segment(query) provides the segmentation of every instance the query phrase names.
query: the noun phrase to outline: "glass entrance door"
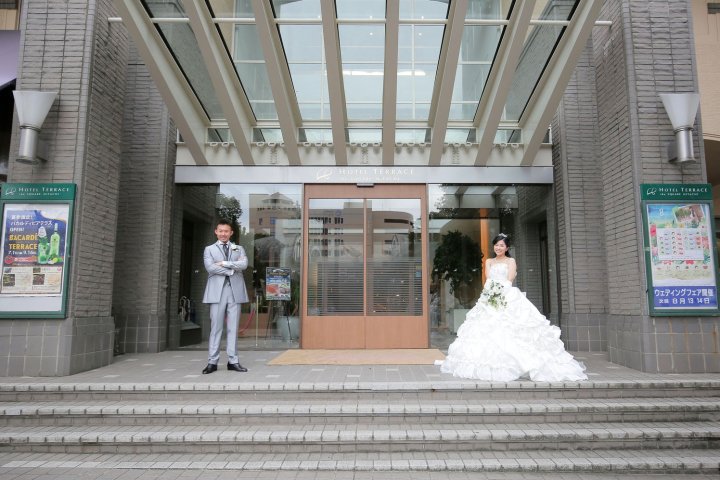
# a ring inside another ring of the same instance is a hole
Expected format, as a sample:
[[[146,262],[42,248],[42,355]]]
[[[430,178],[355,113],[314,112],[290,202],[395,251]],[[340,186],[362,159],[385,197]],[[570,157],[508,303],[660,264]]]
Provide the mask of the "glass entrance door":
[[[427,273],[424,261],[427,257],[425,235],[425,187],[421,185],[385,185],[370,187],[356,187],[352,185],[305,185],[305,245],[303,294],[305,309],[302,325],[302,348],[330,349],[425,348],[429,347],[426,297]]]

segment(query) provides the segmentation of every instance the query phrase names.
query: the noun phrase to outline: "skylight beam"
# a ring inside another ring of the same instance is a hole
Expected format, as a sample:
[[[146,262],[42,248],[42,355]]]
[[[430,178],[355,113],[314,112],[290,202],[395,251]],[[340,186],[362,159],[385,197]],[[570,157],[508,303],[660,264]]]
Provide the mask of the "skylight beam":
[[[518,0],[515,4],[507,26],[503,35],[500,47],[491,70],[475,117],[474,124],[478,129],[477,135],[478,149],[475,165],[481,166],[486,164],[494,144],[495,137],[506,101],[512,85],[512,78],[516,70],[526,37],[536,0]]]
[[[185,143],[197,165],[208,165],[207,159],[204,154],[204,141],[206,129],[210,123],[199,102],[163,41],[157,29],[152,23],[148,15],[138,2],[131,0],[115,0],[115,5],[119,12],[126,21],[124,23],[132,38],[139,39],[135,44],[149,71]]]
[[[336,165],[347,165],[347,148],[346,139],[347,115],[342,72],[342,62],[340,52],[334,1],[330,0],[321,0],[322,23],[329,98],[332,131],[335,159]]]
[[[300,117],[298,103],[292,88],[292,84],[279,37],[279,33],[269,8],[269,3],[262,0],[252,0],[252,5],[256,20],[257,30],[267,69],[271,89],[283,138],[284,149],[290,165],[301,165],[300,155],[298,145],[298,131],[297,127]]]
[[[399,0],[387,0],[386,7],[385,40],[385,47],[382,116],[383,120],[382,139],[382,165],[393,165],[395,154],[395,138],[397,107],[398,46],[399,36]]]
[[[251,108],[232,65],[219,33],[212,21],[210,12],[206,4],[191,0],[183,0],[183,6],[190,19],[190,24],[197,40],[217,96],[231,132],[236,147],[243,164],[255,164],[254,159],[249,145],[247,132],[251,131],[252,127],[248,117],[252,117]]]
[[[431,105],[429,123],[433,129],[429,160],[429,166],[440,165],[444,149],[444,143],[457,67],[461,45],[468,0],[458,0],[451,3],[445,35],[447,42],[442,48],[437,70],[441,81],[436,83],[436,88],[433,98],[433,105]]]
[[[522,162],[522,166],[529,166],[533,164],[540,146],[558,106],[579,58],[586,45],[602,6],[603,0],[589,0],[580,2],[550,61],[530,99],[519,123],[522,130],[525,147]]]

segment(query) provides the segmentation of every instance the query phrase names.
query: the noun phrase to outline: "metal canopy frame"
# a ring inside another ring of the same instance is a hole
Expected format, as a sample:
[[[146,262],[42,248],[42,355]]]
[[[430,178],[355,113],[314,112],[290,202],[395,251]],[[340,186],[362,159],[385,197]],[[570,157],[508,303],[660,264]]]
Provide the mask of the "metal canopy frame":
[[[611,24],[597,20],[603,0],[579,0],[570,20],[545,20],[531,17],[536,8],[536,0],[515,0],[507,19],[466,18],[470,0],[450,0],[446,19],[401,19],[400,0],[386,0],[385,19],[338,19],[334,0],[320,0],[320,18],[275,18],[270,0],[251,0],[254,18],[215,17],[205,0],[174,0],[187,17],[152,18],[139,0],[113,0],[122,18],[109,18],[110,22],[124,22],[165,101],[182,137],[178,147],[178,165],[200,165],[379,166],[383,167],[402,166],[433,167],[437,166],[546,167],[552,163],[549,148],[543,141],[570,77],[594,26]],[[349,118],[345,98],[345,83],[338,28],[340,24],[384,24],[385,32],[382,104],[382,118],[379,122]],[[400,26],[407,24],[445,26],[427,120],[397,120],[398,78],[398,51]],[[328,120],[303,120],[278,27],[283,24],[320,24],[330,115]],[[472,121],[449,120],[464,29],[466,25],[502,26],[504,30]],[[235,69],[230,50],[219,29],[222,24],[255,24],[277,120],[257,120],[250,99]],[[530,28],[536,25],[562,26],[564,30],[519,120],[515,122],[501,120]],[[203,59],[197,63],[206,69],[224,118],[211,120],[158,29],[162,23],[189,23]],[[396,141],[399,128],[430,129],[432,138],[413,142]],[[331,133],[332,140],[299,143],[300,129],[324,129]],[[348,141],[348,131],[351,127],[379,131],[378,137],[359,143]],[[496,133],[502,129],[520,130],[520,139],[507,148],[504,143],[496,143]],[[448,129],[476,130],[466,142],[449,144],[446,140]],[[225,142],[211,142],[206,138],[208,129],[228,129],[232,138]],[[254,141],[255,129],[272,132],[281,142]]]

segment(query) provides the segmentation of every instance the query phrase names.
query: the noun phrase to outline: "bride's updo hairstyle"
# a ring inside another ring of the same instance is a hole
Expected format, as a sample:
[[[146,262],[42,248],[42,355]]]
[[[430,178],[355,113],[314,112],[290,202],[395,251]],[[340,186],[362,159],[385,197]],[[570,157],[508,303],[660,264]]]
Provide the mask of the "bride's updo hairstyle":
[[[503,241],[508,249],[505,254],[505,256],[510,257],[511,257],[509,249],[510,249],[510,243],[508,235],[507,235],[503,233],[499,233],[496,237],[493,238],[492,243],[493,246],[500,241]]]

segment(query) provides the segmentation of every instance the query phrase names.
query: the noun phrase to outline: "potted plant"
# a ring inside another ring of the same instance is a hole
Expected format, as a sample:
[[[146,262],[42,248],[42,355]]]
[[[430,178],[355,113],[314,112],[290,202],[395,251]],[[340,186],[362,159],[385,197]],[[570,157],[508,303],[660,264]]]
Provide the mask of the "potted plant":
[[[472,285],[481,273],[483,256],[479,244],[467,235],[455,230],[444,234],[435,253],[433,268],[433,277],[449,282],[450,291],[462,307],[469,308],[474,298]]]

